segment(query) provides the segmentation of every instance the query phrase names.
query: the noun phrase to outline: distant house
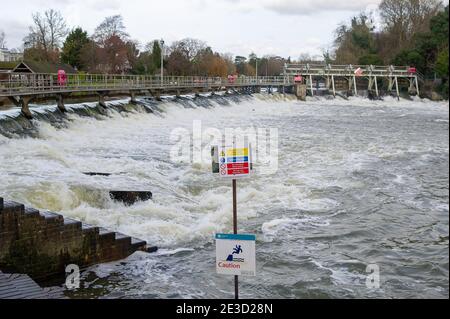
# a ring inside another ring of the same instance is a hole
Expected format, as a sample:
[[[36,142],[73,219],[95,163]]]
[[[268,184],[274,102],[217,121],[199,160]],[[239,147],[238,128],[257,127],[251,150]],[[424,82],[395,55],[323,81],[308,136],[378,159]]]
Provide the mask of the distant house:
[[[0,62],[17,62],[23,59],[23,53],[17,52],[12,51],[5,48],[0,48]]]
[[[58,73],[58,70],[64,70],[68,74],[75,74],[78,72],[71,66],[63,63],[59,63],[53,64],[54,63],[44,62],[31,61],[26,60],[19,63],[12,71],[12,73],[21,73],[44,74],[54,74]]]

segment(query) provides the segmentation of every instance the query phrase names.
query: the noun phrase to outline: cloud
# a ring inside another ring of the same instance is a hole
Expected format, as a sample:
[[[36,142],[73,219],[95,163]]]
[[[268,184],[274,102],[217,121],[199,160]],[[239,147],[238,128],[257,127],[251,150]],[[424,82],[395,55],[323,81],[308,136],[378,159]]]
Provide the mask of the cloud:
[[[225,0],[247,11],[254,9],[261,8],[281,14],[290,15],[308,15],[331,11],[358,11],[365,10],[369,7],[372,8],[380,3],[382,0],[342,0],[338,1],[330,0]]]

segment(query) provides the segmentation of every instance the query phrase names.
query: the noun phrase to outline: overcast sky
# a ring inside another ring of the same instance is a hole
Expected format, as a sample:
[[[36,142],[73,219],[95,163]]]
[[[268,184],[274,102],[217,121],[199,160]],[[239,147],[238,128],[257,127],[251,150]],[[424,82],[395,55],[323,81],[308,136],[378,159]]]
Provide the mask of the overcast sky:
[[[331,44],[334,31],[339,23],[347,20],[358,11],[375,9],[380,0],[211,0],[47,0],[15,0],[13,1],[2,1],[0,17],[0,29],[6,33],[8,47],[20,47],[31,23],[31,16],[33,12],[55,9],[61,11],[70,27],[81,26],[91,34],[96,27],[106,16],[121,14],[124,18],[128,33],[142,44],[154,39],[164,38],[168,43],[187,37],[202,39],[219,52],[226,52],[246,56],[253,51],[259,55],[272,54],[296,58],[302,53],[319,54]]]

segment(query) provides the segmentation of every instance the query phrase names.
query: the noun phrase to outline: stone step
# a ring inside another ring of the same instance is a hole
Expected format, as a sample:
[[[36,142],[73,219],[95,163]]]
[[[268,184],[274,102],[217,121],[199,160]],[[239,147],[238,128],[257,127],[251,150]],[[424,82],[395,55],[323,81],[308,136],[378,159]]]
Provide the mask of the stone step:
[[[24,210],[25,216],[30,217],[36,217],[40,216],[40,214],[39,210],[33,209],[35,208],[25,207],[25,212]]]
[[[83,222],[82,226],[82,230],[83,234],[90,234],[94,233],[95,234],[99,234],[99,227],[93,226],[94,225],[84,224]]]
[[[131,247],[132,249],[137,251],[138,250],[145,250],[146,248],[147,242],[137,238],[131,238]]]
[[[10,213],[23,214],[25,209],[25,206],[22,204],[11,201],[4,201],[3,204],[3,209],[0,211],[3,213]]]
[[[0,263],[7,252],[13,249],[15,254],[21,258],[11,266],[18,273],[27,273],[36,278],[43,278],[52,274],[59,269],[64,269],[64,265],[68,262],[82,263],[81,267],[99,263],[120,260],[126,258],[138,250],[146,251],[146,242],[114,231],[82,223],[71,218],[65,218],[59,214],[47,211],[41,211],[13,202],[3,200],[0,213]],[[67,256],[60,256],[59,251],[67,252]],[[20,249],[24,244],[29,245],[29,249]],[[21,288],[26,288],[28,284],[19,284]],[[32,263],[22,262],[31,259]]]
[[[79,221],[69,218],[65,217],[67,218],[64,218],[64,228],[66,229],[70,229],[81,230],[82,228],[82,223]]]
[[[131,237],[123,234],[121,233],[116,232],[115,235],[115,240],[116,244],[121,244],[125,246],[130,247],[131,245]]]
[[[41,211],[40,214],[41,218],[45,218],[44,219],[47,224],[53,224],[56,226],[62,226],[64,223],[64,218],[63,216],[53,212],[45,211]]]
[[[104,244],[110,244],[114,243],[115,239],[115,233],[104,228],[99,228],[99,240],[101,245]]]

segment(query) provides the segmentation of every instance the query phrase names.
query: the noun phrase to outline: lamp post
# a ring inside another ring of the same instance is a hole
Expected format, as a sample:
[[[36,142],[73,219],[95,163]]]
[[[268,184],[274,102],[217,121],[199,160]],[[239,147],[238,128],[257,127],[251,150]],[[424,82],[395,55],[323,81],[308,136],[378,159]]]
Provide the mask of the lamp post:
[[[160,40],[161,52],[161,88],[163,85],[164,69],[163,63],[164,55],[164,43],[165,43],[163,39]]]

